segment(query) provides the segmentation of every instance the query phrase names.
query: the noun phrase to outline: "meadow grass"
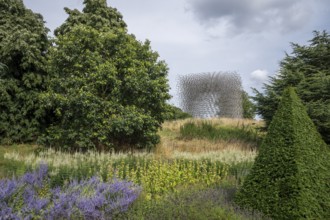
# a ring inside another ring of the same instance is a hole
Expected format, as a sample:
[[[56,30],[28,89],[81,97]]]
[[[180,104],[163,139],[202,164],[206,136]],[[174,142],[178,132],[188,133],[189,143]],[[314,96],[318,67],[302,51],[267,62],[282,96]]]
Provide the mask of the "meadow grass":
[[[258,134],[254,130],[249,127],[229,128],[231,127],[217,127],[208,122],[204,122],[200,124],[190,122],[183,125],[180,129],[180,137],[184,139],[192,139],[196,138],[201,139],[207,139],[213,141],[222,140],[226,141],[233,140],[239,140],[249,142],[258,142]]]
[[[20,160],[13,160],[5,158],[4,154],[9,153],[16,152],[20,152],[20,155],[31,155],[39,147],[36,145],[32,145],[22,144],[20,145],[13,145],[7,146],[9,145],[4,145],[0,146],[0,179],[4,178],[5,177],[11,177],[11,176],[16,174],[21,175],[23,175],[25,171],[24,166],[24,162]]]
[[[213,118],[209,119],[188,119],[169,122],[165,122],[159,132],[161,138],[161,142],[157,147],[155,152],[165,156],[168,156],[173,153],[178,152],[186,152],[199,153],[213,151],[232,150],[232,149],[240,151],[249,151],[255,149],[260,142],[264,134],[261,129],[265,124],[261,121],[250,120],[244,119]],[[203,125],[207,125],[207,127],[213,131],[214,138],[208,129],[200,129]],[[189,131],[189,127],[186,132],[185,128],[184,130],[186,124],[192,125],[193,129]],[[221,131],[226,132],[226,137],[223,136]]]
[[[142,185],[149,198],[159,196],[165,193],[175,191],[177,186],[187,186],[201,183],[207,186],[215,185],[230,181],[232,185],[236,185],[240,183],[241,179],[245,176],[246,170],[249,170],[253,163],[252,156],[249,160],[245,160],[241,157],[233,154],[222,162],[220,158],[212,159],[212,157],[193,157],[190,155],[179,155],[175,158],[169,159],[164,158],[162,159],[155,157],[152,153],[128,154],[111,154],[91,152],[87,153],[76,153],[72,154],[48,150],[37,154],[21,155],[18,152],[6,153],[5,158],[12,161],[24,161],[25,170],[32,170],[39,166],[40,163],[45,163],[49,165],[50,173],[52,177],[52,186],[57,185],[62,185],[66,182],[75,179],[81,180],[96,175],[106,181],[113,178],[125,179],[136,183]]]
[[[180,189],[175,192],[162,197],[158,200],[144,200],[140,198],[127,212],[121,214],[118,219],[125,219],[138,220],[142,219],[146,220],[163,219],[182,219],[191,220],[189,219],[200,220],[218,219],[229,220],[250,220],[267,219],[259,213],[253,213],[239,208],[232,203],[235,192],[235,188],[213,187],[206,187],[202,185],[196,185],[189,188]]]
[[[102,152],[90,151],[82,153],[78,152],[73,153],[57,151],[53,149],[38,149],[37,146],[15,146],[11,148],[0,148],[4,163],[5,171],[2,176],[21,175],[26,171],[30,171],[38,167],[42,162],[48,164],[53,185],[61,185],[70,180],[75,179],[82,179],[97,175],[105,181],[113,177],[130,180],[143,185],[149,197],[154,197],[162,194],[168,191],[174,191],[176,186],[184,185],[183,183],[193,184],[196,183],[204,183],[209,186],[218,183],[228,183],[236,186],[241,184],[243,179],[251,168],[254,160],[257,154],[256,146],[256,138],[249,142],[245,140],[240,140],[240,136],[230,139],[224,140],[220,139],[216,141],[208,138],[202,139],[193,136],[188,139],[182,139],[180,132],[181,128],[188,123],[199,126],[210,125],[209,129],[218,129],[223,126],[227,129],[237,130],[244,129],[248,126],[252,126],[259,127],[256,122],[249,120],[211,119],[206,120],[198,119],[190,119],[169,122],[165,122],[162,130],[158,131],[161,137],[161,142],[153,152],[140,151],[134,152]],[[154,179],[163,180],[154,185],[150,184]]]
[[[194,118],[191,118],[187,119],[172,121],[165,121],[162,126],[163,130],[164,129],[170,130],[176,133],[178,133],[181,127],[188,122],[199,124],[206,122],[216,126],[227,127],[240,127],[245,126],[258,127],[262,127],[264,126],[264,122],[250,119],[241,119],[221,118],[210,118],[206,119]]]
[[[136,219],[131,216],[145,215],[145,219],[153,219],[158,216],[163,216],[170,219],[251,219],[249,214],[244,215],[229,204],[229,206],[219,206],[218,201],[208,200],[206,195],[200,201],[201,195],[206,194],[215,187],[226,187],[234,190],[239,187],[252,166],[258,150],[258,138],[262,137],[263,133],[257,133],[257,138],[245,137],[250,131],[257,132],[264,123],[250,120],[216,119],[188,119],[169,122],[165,122],[159,133],[161,137],[161,142],[153,151],[105,152],[88,151],[83,153],[79,152],[64,152],[42,148],[32,145],[0,146],[0,177],[22,176],[25,172],[33,170],[42,163],[48,164],[51,187],[66,184],[74,179],[82,180],[96,175],[105,181],[115,178],[132,181],[137,184],[141,185],[143,189],[140,197],[128,213],[130,219]],[[182,135],[182,128],[189,123],[193,125],[196,133],[187,138]],[[229,131],[226,138],[223,136],[208,138],[209,132],[216,136],[218,131]],[[188,194],[191,188],[197,189],[192,194]],[[204,126],[206,131],[197,131]],[[190,203],[187,198],[196,198]],[[127,216],[118,217],[118,219],[127,219]],[[223,197],[219,198],[222,202]]]

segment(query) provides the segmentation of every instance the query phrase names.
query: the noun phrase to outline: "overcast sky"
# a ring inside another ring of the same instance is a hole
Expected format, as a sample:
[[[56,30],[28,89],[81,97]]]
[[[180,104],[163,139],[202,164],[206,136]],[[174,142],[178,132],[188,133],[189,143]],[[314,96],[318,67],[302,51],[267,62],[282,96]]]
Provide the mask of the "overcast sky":
[[[330,0],[165,0],[108,0],[108,5],[116,8],[121,12],[128,27],[128,31],[136,36],[138,40],[150,39],[152,47],[169,66],[169,80],[171,88],[172,103],[179,106],[178,92],[177,88],[178,76],[194,73],[222,71],[235,71],[241,76],[244,89],[251,94],[251,87],[261,88],[263,83],[267,81],[268,76],[273,76],[279,68],[279,63],[283,58],[286,52],[291,53],[290,42],[305,44],[313,37],[312,30],[330,30]],[[43,15],[46,25],[52,31],[66,20],[67,16],[63,9],[64,7],[82,9],[83,7],[82,0],[22,0],[27,7]]]

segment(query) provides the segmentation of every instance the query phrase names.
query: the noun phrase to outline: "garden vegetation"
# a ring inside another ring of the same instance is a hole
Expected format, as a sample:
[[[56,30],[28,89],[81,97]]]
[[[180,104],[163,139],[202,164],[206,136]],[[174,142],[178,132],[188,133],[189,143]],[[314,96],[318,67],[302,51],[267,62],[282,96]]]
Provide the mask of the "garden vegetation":
[[[91,198],[89,210],[96,210],[94,215],[84,214],[79,208],[80,200],[72,204],[73,209],[72,216],[79,216],[86,219],[98,219],[97,216],[107,216],[104,218],[123,219],[157,219],[163,216],[167,218],[193,219],[262,219],[262,214],[252,213],[239,208],[233,204],[233,196],[253,165],[256,151],[246,147],[242,139],[234,145],[228,144],[236,139],[231,140],[223,140],[223,143],[215,143],[211,140],[204,139],[205,146],[198,150],[194,148],[187,149],[185,145],[172,147],[159,144],[153,152],[144,151],[132,152],[100,152],[92,151],[71,153],[38,147],[20,146],[0,147],[0,176],[9,178],[3,181],[14,181],[9,179],[13,176],[20,178],[28,173],[40,172],[40,164],[47,164],[47,184],[41,187],[35,186],[36,191],[47,191],[46,197],[33,197],[38,201],[44,198],[49,199],[47,205],[42,207],[43,212],[34,211],[34,218],[46,215],[54,206],[54,199],[53,189],[60,189],[61,195],[71,195],[71,184],[75,184],[77,190],[81,190],[91,181],[98,181],[84,193],[89,192],[92,197],[84,197],[85,201]],[[105,206],[96,206],[92,201],[97,201],[94,193],[98,188],[98,184],[105,183],[110,185],[117,182],[127,187],[118,192],[110,191],[114,194],[112,198],[118,198],[120,202],[120,192],[133,191],[132,203],[127,204],[127,209],[118,207],[111,214],[105,213]],[[198,120],[186,119],[186,120],[166,122],[163,129],[159,131],[162,143],[168,143],[174,140],[193,146],[201,142],[198,138],[186,140],[180,140],[180,126],[190,122],[202,123]],[[208,121],[216,127],[226,126],[235,128],[239,124],[249,125],[250,121],[244,121],[217,119]],[[17,204],[9,203],[5,200],[13,215],[28,217],[32,211],[24,213],[17,213]],[[21,201],[25,200],[23,194],[9,194]]]
[[[149,41],[141,42],[128,32],[122,16],[116,9],[108,6],[106,0],[84,0],[84,7],[82,11],[65,8],[69,18],[55,30],[53,38],[49,37],[42,16],[26,8],[21,0],[0,0],[0,204],[0,219],[227,219],[330,219],[330,171],[329,133],[329,35],[325,32],[316,32],[309,46],[293,45],[293,54],[286,57],[282,62],[279,74],[266,85],[264,95],[257,91],[254,104],[243,90],[243,107],[245,119],[194,119],[182,110],[167,103],[170,97],[167,77],[168,67],[151,48]],[[265,132],[263,121],[251,120],[255,115],[255,109],[265,120],[269,132]],[[296,87],[287,89],[282,91],[290,85]]]
[[[169,107],[166,102],[170,97],[167,76],[168,69],[165,62],[159,60],[158,54],[151,49],[149,40],[143,43],[138,41],[132,34],[128,34],[126,26],[121,14],[115,9],[107,6],[106,0],[84,0],[84,11],[65,9],[69,16],[63,24],[55,30],[55,38],[51,40],[47,38],[48,29],[44,27],[44,22],[41,15],[37,14],[26,8],[20,0],[0,0],[0,6],[1,14],[0,59],[7,68],[1,68],[0,95],[0,135],[2,143],[37,142],[44,145],[65,149],[76,150],[96,149],[104,150],[120,146],[128,148],[153,148],[159,141],[157,130],[165,119],[169,117]]]
[[[251,171],[245,180],[242,188],[236,197],[237,203],[249,208],[258,210],[274,219],[330,219],[330,157],[329,150],[312,121],[307,114],[305,107],[296,94],[293,88],[290,87],[284,91],[280,105],[270,125],[268,133],[264,141],[261,146],[253,167]]]

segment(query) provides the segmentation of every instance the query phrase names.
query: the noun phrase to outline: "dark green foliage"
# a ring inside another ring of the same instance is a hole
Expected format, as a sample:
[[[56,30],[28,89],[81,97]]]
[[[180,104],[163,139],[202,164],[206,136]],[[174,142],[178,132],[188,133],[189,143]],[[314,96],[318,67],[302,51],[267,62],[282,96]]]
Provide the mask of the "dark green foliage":
[[[168,109],[169,107],[168,113],[168,117],[167,115],[166,120],[178,120],[182,119],[193,118],[191,117],[193,116],[188,113],[183,111],[179,108],[173,105],[168,104]]]
[[[212,124],[207,122],[203,122],[199,124],[191,122],[187,122],[182,126],[180,128],[180,132],[181,138],[187,139],[191,139],[195,138],[200,139],[206,139],[214,141],[224,140],[225,141],[243,141],[253,143],[257,146],[260,141],[261,141],[262,137],[254,128],[248,126],[226,127],[222,126],[218,127]]]
[[[254,118],[256,114],[256,108],[255,104],[251,101],[249,96],[247,92],[243,91],[242,92],[242,100],[243,114],[243,118],[250,119],[254,119]]]
[[[317,131],[314,124],[308,116],[306,110],[301,101],[296,94],[293,88],[289,88],[284,91],[281,103],[269,127],[268,133],[261,147],[257,158],[251,172],[247,177],[239,193],[236,198],[237,203],[245,207],[258,210],[275,219],[330,219],[330,160],[329,151],[326,145]]]
[[[1,63],[0,64],[0,74],[4,74],[7,69],[7,66],[5,64]]]
[[[45,54],[49,45],[47,35],[48,29],[44,27],[44,22],[42,16],[34,13],[30,10],[26,9],[21,0],[0,0],[0,60],[3,65],[0,72],[0,142],[5,143],[34,141],[39,134],[41,129],[45,125],[44,116],[40,110],[40,105],[38,95],[44,88],[44,81],[46,74],[46,64]]]
[[[170,97],[168,93],[169,88],[167,80],[167,67],[164,62],[158,60],[159,55],[151,50],[149,41],[142,43],[136,40],[134,36],[127,33],[125,26],[120,14],[114,9],[106,6],[106,0],[86,0],[83,12],[67,10],[69,16],[67,20],[56,32],[55,46],[50,49],[49,54],[50,60],[49,67],[51,77],[48,90],[42,97],[44,107],[49,110],[55,109],[54,113],[55,119],[40,142],[54,147],[65,148],[71,148],[72,150],[94,148],[100,149],[130,147],[142,148],[147,147],[152,147],[160,140],[157,131],[167,114],[167,106],[166,102]]]
[[[315,124],[323,139],[329,146],[330,142],[330,35],[324,31],[322,32],[314,32],[314,38],[310,40],[310,44],[305,46],[301,46],[297,44],[292,44],[293,51],[291,55],[287,54],[281,63],[280,71],[276,76],[270,78],[270,83],[264,85],[264,93],[254,90],[256,95],[254,99],[257,105],[257,113],[261,115],[266,122],[267,126],[270,123],[280,101],[280,97],[284,88],[291,86],[295,86],[298,95],[306,106],[308,114]]]

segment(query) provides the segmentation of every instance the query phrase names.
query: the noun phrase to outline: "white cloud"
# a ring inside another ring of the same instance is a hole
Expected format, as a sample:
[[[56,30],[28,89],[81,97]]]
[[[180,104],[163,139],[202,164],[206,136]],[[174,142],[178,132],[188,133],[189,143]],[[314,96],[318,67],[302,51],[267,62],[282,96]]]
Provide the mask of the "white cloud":
[[[269,74],[267,70],[265,70],[257,69],[250,73],[250,76],[251,80],[256,81],[259,83],[264,83],[268,78],[268,74]]]

